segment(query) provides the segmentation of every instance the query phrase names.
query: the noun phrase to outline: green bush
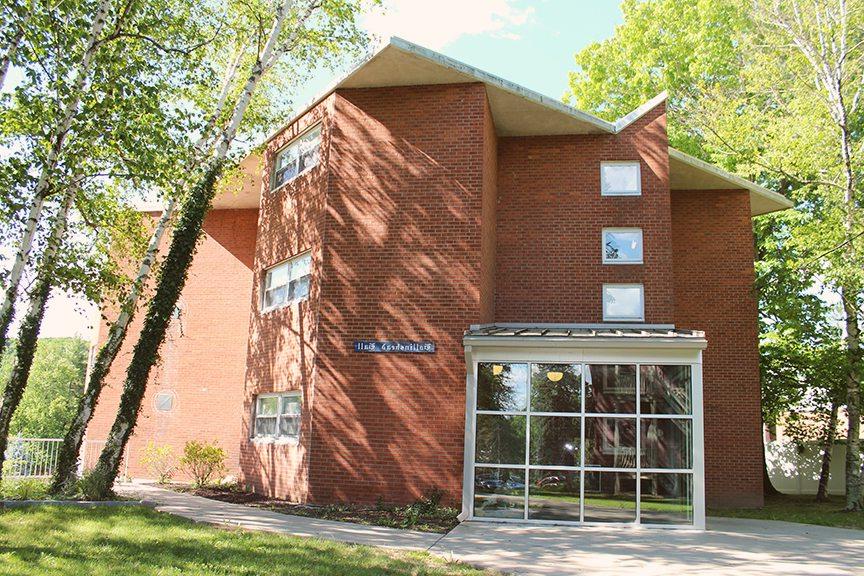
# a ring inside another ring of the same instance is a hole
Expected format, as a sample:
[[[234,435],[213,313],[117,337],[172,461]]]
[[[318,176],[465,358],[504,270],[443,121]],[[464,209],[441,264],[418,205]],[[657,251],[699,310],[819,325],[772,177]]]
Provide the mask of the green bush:
[[[115,497],[111,488],[108,484],[111,480],[110,475],[106,472],[100,472],[100,468],[96,468],[86,473],[76,482],[75,489],[75,497],[84,500],[95,500],[110,499]]]
[[[12,500],[40,500],[46,498],[48,485],[45,481],[32,478],[24,478],[13,480],[4,480],[0,486],[0,498]]]
[[[225,461],[227,457],[226,452],[215,444],[195,441],[188,441],[184,447],[184,454],[180,461],[181,468],[192,477],[196,487],[205,486],[214,481],[218,481],[226,471]]]
[[[159,484],[165,484],[172,478],[177,469],[177,465],[173,447],[169,445],[158,446],[151,440],[143,451],[141,458],[141,463],[146,467],[148,474],[156,478]]]

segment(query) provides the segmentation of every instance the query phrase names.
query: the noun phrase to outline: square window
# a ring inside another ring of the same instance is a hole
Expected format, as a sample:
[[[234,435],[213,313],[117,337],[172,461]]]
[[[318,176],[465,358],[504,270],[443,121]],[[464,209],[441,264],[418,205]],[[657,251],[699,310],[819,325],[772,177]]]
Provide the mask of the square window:
[[[603,321],[644,321],[644,287],[640,284],[603,284]]]
[[[261,311],[265,312],[308,299],[311,274],[311,253],[307,252],[283,262],[266,270],[262,288]]]
[[[626,196],[641,195],[641,174],[640,163],[637,161],[601,162],[601,195],[608,196]]]
[[[528,364],[494,363],[479,363],[478,368],[478,379],[477,410],[504,412],[514,412],[525,411],[527,406]]]
[[[641,228],[604,228],[602,234],[602,260],[604,264],[643,264],[643,236]]]
[[[473,510],[474,516],[481,517],[520,519],[524,518],[525,497],[525,472],[521,469],[493,468],[476,467],[474,475],[474,495]]]
[[[320,159],[321,133],[321,128],[320,124],[293,140],[275,154],[273,175],[271,179],[271,190],[275,189],[318,164]]]
[[[300,392],[289,392],[291,393],[261,395],[256,398],[253,431],[253,438],[265,438],[295,440],[300,439],[301,397]]]

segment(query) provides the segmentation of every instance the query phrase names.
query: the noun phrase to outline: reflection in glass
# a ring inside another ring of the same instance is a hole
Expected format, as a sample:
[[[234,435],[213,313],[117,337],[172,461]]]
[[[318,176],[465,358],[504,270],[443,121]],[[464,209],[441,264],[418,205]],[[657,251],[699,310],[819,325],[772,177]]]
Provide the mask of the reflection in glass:
[[[476,414],[476,444],[475,456],[476,462],[503,464],[515,464],[524,465],[525,457],[526,429],[526,416]]]
[[[524,519],[525,485],[524,470],[476,467],[475,471],[474,484],[474,516],[481,517],[508,518]]]
[[[630,414],[636,412],[636,365],[589,365],[585,377],[586,413],[613,413]]]
[[[643,414],[665,414],[688,415],[692,413],[691,366],[675,366],[641,365],[640,370],[641,386],[641,410]]]
[[[644,293],[642,285],[607,284],[603,286],[602,292],[603,296],[603,321],[640,321],[644,319]]]
[[[531,416],[530,437],[530,448],[529,463],[533,465],[569,466],[575,467],[580,466],[580,445],[581,441],[580,418],[576,417],[542,416]]]
[[[636,228],[632,229],[612,229],[603,231],[604,255],[604,261],[612,263],[641,263],[643,260],[643,239],[641,229]]]
[[[528,509],[528,517],[532,519],[580,521],[580,489],[579,472],[552,470],[531,470],[530,475]]]
[[[642,455],[641,468],[658,468],[689,469],[692,465],[692,433],[690,420],[675,419],[643,418],[641,422],[641,449]]]
[[[677,473],[647,473],[642,475],[641,499],[640,508],[640,519],[641,523],[660,524],[693,524],[693,483],[691,474]]]
[[[493,411],[526,411],[527,405],[528,364],[492,363],[478,363],[478,372],[477,409]]]
[[[640,193],[640,167],[639,162],[621,162],[611,163],[601,163],[601,194],[608,195],[627,195]]]
[[[635,473],[591,471],[585,473],[584,504],[584,521],[589,522],[635,522],[636,515]]]
[[[612,418],[586,417],[585,422],[585,447],[586,451],[585,464],[587,466],[618,468],[636,468],[636,423],[635,419],[623,418]]]
[[[531,374],[531,410],[535,412],[567,412],[576,413],[581,412],[581,364],[533,364]]]

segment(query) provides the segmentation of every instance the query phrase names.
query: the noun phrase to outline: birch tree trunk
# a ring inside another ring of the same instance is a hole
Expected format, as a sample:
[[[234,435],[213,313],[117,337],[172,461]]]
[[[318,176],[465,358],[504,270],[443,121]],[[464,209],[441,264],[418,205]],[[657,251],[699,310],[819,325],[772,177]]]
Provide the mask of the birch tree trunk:
[[[47,157],[41,168],[29,207],[24,230],[16,251],[14,262],[9,274],[2,304],[0,304],[0,354],[5,350],[8,329],[14,314],[14,307],[23,273],[30,260],[33,241],[45,201],[51,190],[52,179],[73,119],[78,109],[85,87],[90,76],[92,61],[99,44],[99,38],[105,25],[111,4],[110,0],[101,0],[95,14],[88,37],[87,47],[77,68],[69,96],[60,113],[58,123],[52,134]]]
[[[91,369],[88,382],[74,418],[65,436],[58,455],[57,466],[49,492],[56,494],[66,492],[74,485],[79,453],[86,429],[91,419],[103,387],[105,379],[125,339],[141,293],[149,276],[163,236],[173,215],[176,201],[172,198],[163,211],[152,234],[144,257],[130,291],[122,302],[118,316],[109,329],[107,338],[97,354]]]
[[[277,44],[293,3],[286,0],[279,7],[265,46],[253,67],[233,110],[229,123],[219,136],[212,159],[207,163],[204,175],[185,198],[181,215],[174,229],[170,247],[160,271],[155,294],[150,302],[144,324],[129,365],[117,415],[97,464],[92,474],[99,484],[103,495],[109,494],[117,475],[122,454],[135,427],[151,370],[165,336],[171,315],[184,286],[204,222],[215,192],[215,185],[230,147],[261,78],[276,62],[280,53]]]
[[[816,497],[816,502],[822,502],[828,499],[827,489],[830,476],[830,466],[832,459],[832,453],[837,429],[839,405],[837,401],[832,401],[830,416],[822,446],[823,450],[821,466],[818,487]]]
[[[68,188],[64,195],[63,202],[54,220],[39,268],[38,275],[30,300],[28,310],[23,320],[19,333],[15,356],[11,373],[4,390],[2,405],[0,405],[0,479],[2,479],[2,472],[11,421],[25,391],[37,344],[38,335],[50,291],[53,286],[53,282],[58,253],[66,231],[68,218],[78,186],[73,185]]]

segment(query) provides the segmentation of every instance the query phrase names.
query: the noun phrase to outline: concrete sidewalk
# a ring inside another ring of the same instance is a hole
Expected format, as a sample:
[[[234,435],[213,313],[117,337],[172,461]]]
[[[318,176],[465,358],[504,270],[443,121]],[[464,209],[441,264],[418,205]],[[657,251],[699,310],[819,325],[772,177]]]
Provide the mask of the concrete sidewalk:
[[[118,488],[119,493],[157,502],[157,509],[203,522],[378,546],[415,550],[426,550],[475,565],[510,573],[542,576],[583,574],[648,576],[678,574],[753,576],[784,575],[864,575],[864,532],[791,523],[739,519],[709,518],[709,530],[698,531],[628,528],[533,526],[466,521],[446,535],[424,533],[298,517],[176,493],[147,484],[131,484]]]
[[[169,490],[147,483],[119,484],[114,490],[119,494],[156,503],[156,510],[206,523],[301,536],[319,538],[350,543],[411,550],[428,550],[441,538],[441,534],[429,533],[325,520],[284,514],[255,508],[239,504],[226,503]]]

